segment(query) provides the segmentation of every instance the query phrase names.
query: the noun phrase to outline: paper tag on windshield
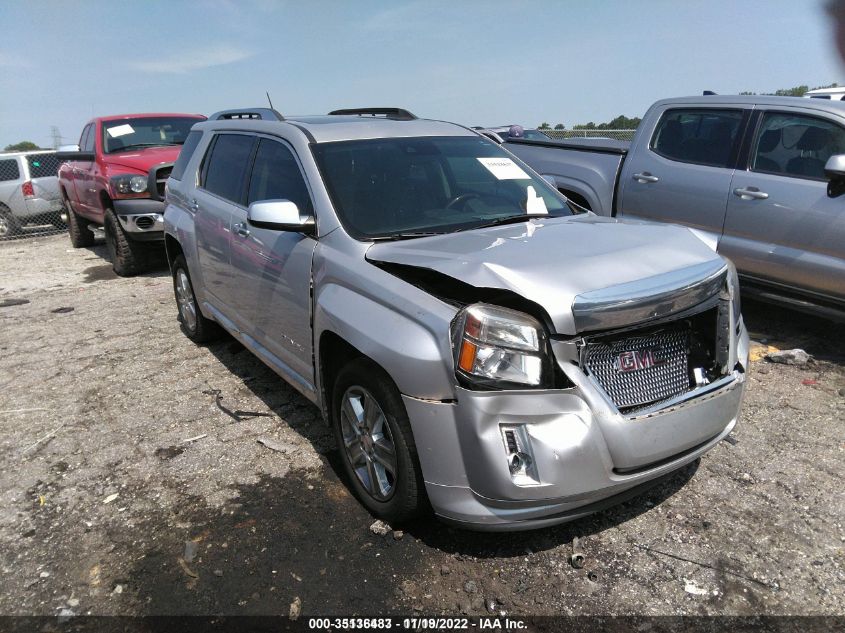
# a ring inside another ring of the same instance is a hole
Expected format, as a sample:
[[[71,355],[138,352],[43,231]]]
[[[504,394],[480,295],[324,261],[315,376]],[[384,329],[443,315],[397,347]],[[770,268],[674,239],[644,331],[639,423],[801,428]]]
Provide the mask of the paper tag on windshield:
[[[134,129],[128,124],[121,125],[109,128],[107,130],[108,135],[112,137],[119,137],[128,134],[134,133]]]
[[[485,158],[477,158],[477,160],[493,174],[498,180],[527,179],[531,178],[524,171],[509,158],[505,157],[489,157]]]

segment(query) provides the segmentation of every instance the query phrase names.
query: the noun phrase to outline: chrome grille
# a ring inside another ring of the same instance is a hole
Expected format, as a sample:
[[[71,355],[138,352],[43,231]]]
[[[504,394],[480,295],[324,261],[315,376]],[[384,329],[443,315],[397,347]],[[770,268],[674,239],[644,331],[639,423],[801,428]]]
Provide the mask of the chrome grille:
[[[688,362],[690,338],[690,329],[683,326],[612,340],[595,340],[588,342],[584,355],[584,364],[587,371],[609,396],[619,409],[629,409],[646,405],[673,397],[690,389]]]
[[[156,170],[155,176],[157,193],[160,199],[164,199],[166,181],[167,181],[173,168],[172,164],[167,166],[161,167]]]

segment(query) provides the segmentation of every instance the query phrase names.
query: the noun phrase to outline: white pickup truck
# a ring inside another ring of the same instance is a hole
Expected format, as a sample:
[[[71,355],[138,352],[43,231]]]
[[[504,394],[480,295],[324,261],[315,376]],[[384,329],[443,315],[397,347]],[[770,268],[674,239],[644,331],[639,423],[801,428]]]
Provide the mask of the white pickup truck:
[[[839,318],[845,313],[845,199],[841,195],[845,190],[845,103],[840,101],[762,96],[701,96],[660,100],[648,110],[631,143],[599,138],[562,141],[508,140],[503,146],[543,175],[573,201],[598,214],[682,224],[694,228],[736,264],[746,292]]]

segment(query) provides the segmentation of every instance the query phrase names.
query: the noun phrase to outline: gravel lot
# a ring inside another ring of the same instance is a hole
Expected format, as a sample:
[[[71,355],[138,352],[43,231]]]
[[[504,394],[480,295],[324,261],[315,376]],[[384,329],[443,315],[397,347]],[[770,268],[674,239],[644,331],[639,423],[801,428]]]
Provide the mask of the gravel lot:
[[[0,517],[0,614],[287,614],[294,603],[307,615],[406,613],[483,614],[490,608],[510,614],[845,614],[845,495],[842,484],[845,413],[845,327],[823,320],[749,302],[743,307],[758,357],[768,344],[780,348],[803,347],[818,360],[802,368],[754,360],[741,422],[731,437],[690,467],[629,503],[578,522],[530,533],[497,535],[462,532],[428,519],[381,537],[370,530],[373,520],[350,495],[339,477],[332,437],[311,406],[232,339],[198,348],[180,333],[167,268],[131,280],[114,277],[103,246],[72,251],[65,235],[0,244]],[[580,537],[587,564],[580,570],[569,566],[573,535]]]

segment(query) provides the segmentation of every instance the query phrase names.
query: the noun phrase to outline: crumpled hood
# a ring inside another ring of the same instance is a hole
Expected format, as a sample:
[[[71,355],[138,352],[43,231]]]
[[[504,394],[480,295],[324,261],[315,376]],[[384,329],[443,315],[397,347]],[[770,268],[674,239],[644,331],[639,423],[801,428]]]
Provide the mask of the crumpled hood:
[[[657,297],[680,291],[696,283],[703,277],[724,269],[725,261],[687,229],[675,226],[614,220],[590,215],[534,220],[523,223],[402,241],[377,243],[368,249],[366,259],[430,269],[479,288],[508,289],[543,307],[549,315],[558,334],[575,334],[579,330],[600,328],[583,326],[590,321],[589,316],[579,322],[572,307],[608,305],[608,300],[616,306],[632,303],[627,298]],[[673,312],[678,306],[676,301],[667,308]]]
[[[170,146],[154,147],[111,154],[105,154],[103,157],[104,162],[110,167],[123,167],[139,171],[146,174],[152,166],[164,163],[171,163],[176,161],[182,146]]]

